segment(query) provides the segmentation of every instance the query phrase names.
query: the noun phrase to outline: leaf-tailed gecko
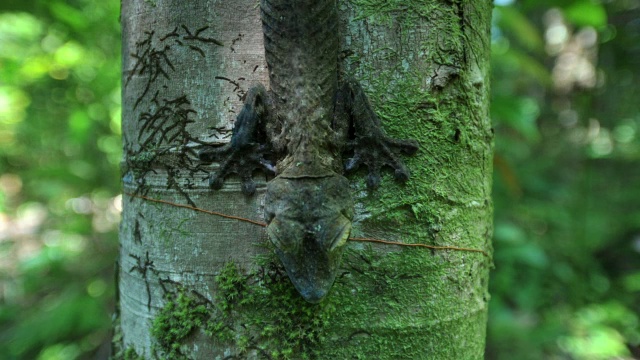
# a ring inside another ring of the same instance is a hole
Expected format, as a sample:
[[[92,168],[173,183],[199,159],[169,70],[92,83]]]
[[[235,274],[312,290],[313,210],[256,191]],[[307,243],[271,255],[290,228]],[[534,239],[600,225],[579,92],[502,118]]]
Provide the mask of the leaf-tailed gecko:
[[[213,189],[220,189],[227,175],[237,173],[242,181],[242,191],[249,196],[255,192],[256,186],[252,179],[252,171],[259,169],[276,176],[266,184],[265,213],[268,236],[291,281],[303,298],[312,303],[320,302],[327,294],[335,281],[344,248],[350,233],[354,209],[349,182],[342,174],[363,165],[368,168],[367,185],[372,189],[379,185],[381,168],[387,166],[395,170],[395,179],[406,182],[410,173],[399,157],[399,153],[414,154],[418,148],[417,141],[392,139],[386,135],[361,86],[339,70],[340,41],[337,0],[260,0],[266,58],[270,80],[270,90],[259,84],[248,91],[241,111],[237,117],[230,142],[222,147],[206,147],[198,154],[204,162],[217,161],[221,163],[219,170],[211,175],[209,182]]]

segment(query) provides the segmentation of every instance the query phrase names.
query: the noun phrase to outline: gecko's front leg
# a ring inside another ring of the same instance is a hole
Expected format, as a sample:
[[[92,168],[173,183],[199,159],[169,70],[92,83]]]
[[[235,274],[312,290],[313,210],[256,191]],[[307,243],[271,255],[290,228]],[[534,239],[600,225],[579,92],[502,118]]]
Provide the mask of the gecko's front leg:
[[[338,94],[338,104],[349,117],[351,138],[347,139],[347,150],[352,151],[353,155],[344,163],[346,172],[357,169],[361,165],[367,166],[369,172],[367,178],[367,185],[372,188],[376,188],[380,183],[380,172],[383,167],[387,166],[394,169],[394,178],[399,181],[406,181],[410,175],[400,156],[401,153],[412,155],[418,150],[419,146],[418,142],[414,140],[402,140],[389,137],[383,131],[379,119],[373,110],[361,86],[353,78],[343,82]]]
[[[204,162],[220,161],[221,164],[217,172],[210,175],[209,186],[214,189],[220,189],[226,176],[234,173],[240,176],[242,183],[242,192],[247,195],[254,194],[256,186],[252,178],[253,170],[260,169],[272,174],[276,171],[272,159],[272,148],[266,134],[266,125],[273,117],[274,112],[270,96],[262,84],[254,85],[248,92],[243,107],[236,120],[230,143],[220,147],[206,147],[199,151],[198,156]]]

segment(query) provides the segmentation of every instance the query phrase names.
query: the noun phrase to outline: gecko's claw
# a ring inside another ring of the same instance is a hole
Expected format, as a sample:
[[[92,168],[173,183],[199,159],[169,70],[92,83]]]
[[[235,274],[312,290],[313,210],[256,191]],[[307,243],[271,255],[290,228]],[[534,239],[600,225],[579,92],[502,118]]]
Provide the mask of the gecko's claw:
[[[395,180],[402,182],[406,182],[409,179],[410,175],[409,171],[403,165],[403,168],[399,168],[395,170],[394,176]]]
[[[344,166],[346,171],[350,171],[355,169],[358,168],[361,163],[360,156],[357,154],[356,153],[353,157],[348,159]]]
[[[218,190],[222,188],[224,180],[224,178],[219,177],[215,174],[211,174],[209,178],[209,184],[208,182],[209,187],[215,190]]]
[[[257,187],[255,183],[250,176],[242,179],[242,185],[241,189],[242,193],[248,196],[253,195],[255,192]]]
[[[379,187],[381,181],[381,177],[378,171],[374,171],[373,169],[370,169],[369,173],[366,180],[367,184],[367,186],[371,189],[375,189]]]
[[[270,154],[267,148],[263,146],[255,144],[249,144],[236,149],[226,145],[220,148],[206,149],[201,150],[198,154],[199,158],[204,161],[221,161],[220,166],[216,173],[211,174],[209,178],[209,186],[213,189],[218,190],[222,188],[225,178],[231,174],[236,174],[240,176],[242,185],[241,190],[246,195],[251,195],[255,193],[257,187],[252,178],[252,174],[254,170],[263,170],[266,174],[271,174],[275,173],[275,167],[266,157]]]
[[[393,140],[392,144],[403,153],[409,155],[413,155],[418,151],[419,147],[419,143],[415,140],[411,139],[405,140],[391,139]]]
[[[368,169],[369,173],[366,182],[368,187],[374,189],[378,187],[381,181],[381,169],[386,166],[390,167],[394,169],[394,178],[398,181],[403,182],[407,181],[410,175],[409,171],[400,158],[398,153],[414,154],[418,149],[418,143],[413,140],[396,140],[383,135],[376,137],[359,137],[349,143],[349,147],[354,149],[354,155],[346,161],[344,167],[347,172],[357,169],[361,165],[365,165]]]

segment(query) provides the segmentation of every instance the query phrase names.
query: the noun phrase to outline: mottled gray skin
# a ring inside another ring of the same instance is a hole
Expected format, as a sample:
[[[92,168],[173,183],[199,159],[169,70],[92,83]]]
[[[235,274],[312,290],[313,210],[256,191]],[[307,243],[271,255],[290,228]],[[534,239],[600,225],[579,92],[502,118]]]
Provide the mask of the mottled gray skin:
[[[244,194],[254,194],[256,187],[251,177],[254,170],[259,169],[276,175],[267,185],[265,208],[268,235],[293,284],[305,300],[314,303],[320,302],[328,293],[336,278],[344,248],[350,233],[354,207],[348,180],[341,174],[365,164],[368,168],[367,184],[374,189],[380,184],[380,169],[385,166],[394,168],[396,180],[407,181],[409,173],[397,153],[413,154],[418,148],[417,142],[410,140],[396,140],[386,136],[361,87],[354,80],[344,79],[339,70],[339,42],[337,5],[335,0],[261,0],[261,6],[266,58],[269,70],[271,88],[268,92],[261,84],[254,85],[247,94],[243,108],[237,118],[230,143],[220,148],[204,148],[199,155],[203,161],[221,161],[221,166],[217,173],[211,175],[210,187],[220,189],[227,174],[236,173],[242,178]],[[342,156],[346,152],[350,155],[344,163]]]

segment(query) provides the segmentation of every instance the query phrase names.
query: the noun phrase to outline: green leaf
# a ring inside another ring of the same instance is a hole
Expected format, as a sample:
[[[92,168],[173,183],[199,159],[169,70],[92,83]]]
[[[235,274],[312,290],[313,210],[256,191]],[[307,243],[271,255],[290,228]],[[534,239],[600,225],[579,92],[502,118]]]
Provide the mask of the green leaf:
[[[498,26],[503,30],[505,34],[509,34],[509,38],[514,39],[526,49],[540,53],[544,52],[544,42],[542,38],[540,30],[536,28],[536,26],[516,8],[511,6],[496,6],[496,15]]]
[[[581,0],[574,3],[564,9],[564,13],[568,21],[578,26],[592,26],[596,28],[602,28],[607,25],[607,14],[605,8],[601,3],[591,0]]]
[[[49,4],[50,10],[54,16],[62,22],[66,23],[76,30],[82,30],[88,28],[89,24],[87,20],[87,16],[84,15],[82,11],[63,2],[53,2]]]

